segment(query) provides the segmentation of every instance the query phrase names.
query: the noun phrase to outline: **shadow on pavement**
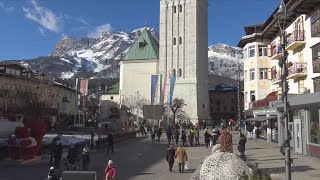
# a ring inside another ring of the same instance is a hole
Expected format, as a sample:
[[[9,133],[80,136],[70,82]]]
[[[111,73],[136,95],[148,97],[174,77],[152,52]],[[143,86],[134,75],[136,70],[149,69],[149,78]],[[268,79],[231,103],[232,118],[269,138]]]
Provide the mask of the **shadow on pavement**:
[[[149,169],[152,165],[165,158],[166,150],[169,146],[166,144],[161,144],[165,142],[165,141],[158,143],[151,143],[151,139],[147,137],[139,137],[129,141],[120,143],[115,145],[115,153],[109,153],[108,158],[105,152],[96,153],[92,156],[91,165],[91,169],[97,172],[97,179],[104,179],[105,176],[104,171],[107,163],[109,159],[112,159],[117,169],[117,180],[126,180],[139,175],[153,174],[152,169],[150,171]]]

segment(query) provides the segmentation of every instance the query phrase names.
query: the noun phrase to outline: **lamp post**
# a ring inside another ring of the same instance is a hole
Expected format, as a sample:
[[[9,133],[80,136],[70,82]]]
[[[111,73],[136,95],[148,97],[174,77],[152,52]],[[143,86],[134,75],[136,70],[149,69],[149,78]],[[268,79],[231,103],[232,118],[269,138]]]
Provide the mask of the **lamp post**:
[[[286,5],[283,0],[281,0],[281,3],[277,12],[278,13],[275,13],[274,17],[278,19],[278,24],[280,29],[281,43],[281,48],[282,60],[279,61],[279,65],[282,70],[282,75],[281,79],[282,87],[282,99],[284,106],[284,111],[280,121],[284,122],[284,130],[285,128],[284,137],[284,142],[281,146],[280,148],[280,152],[285,155],[286,180],[291,180],[291,165],[292,161],[290,153],[290,143],[291,137],[288,126],[289,124],[289,112],[288,93],[289,89],[287,80],[288,74],[288,70],[286,66],[287,58],[287,53],[285,49],[286,43],[285,27],[285,23],[287,18],[287,10]]]

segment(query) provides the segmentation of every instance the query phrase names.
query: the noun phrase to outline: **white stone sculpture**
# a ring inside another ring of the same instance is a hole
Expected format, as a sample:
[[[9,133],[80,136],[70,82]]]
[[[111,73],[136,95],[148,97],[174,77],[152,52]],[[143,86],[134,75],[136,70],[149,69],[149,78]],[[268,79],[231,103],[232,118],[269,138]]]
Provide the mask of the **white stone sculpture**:
[[[212,154],[219,152],[220,152],[220,144],[217,144],[213,146],[212,150]]]
[[[251,169],[247,166],[245,162],[243,161],[237,156],[231,153],[223,152],[217,152],[205,159],[201,167],[200,174],[200,180],[238,180],[244,171],[247,175],[251,175]]]

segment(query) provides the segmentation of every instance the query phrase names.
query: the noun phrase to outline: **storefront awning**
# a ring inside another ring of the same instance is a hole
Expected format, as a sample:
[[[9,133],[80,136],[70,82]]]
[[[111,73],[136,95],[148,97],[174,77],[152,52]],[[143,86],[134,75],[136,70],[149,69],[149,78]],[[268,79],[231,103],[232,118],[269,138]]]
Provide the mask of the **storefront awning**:
[[[269,120],[278,117],[276,116],[272,116],[268,117],[262,116],[256,116],[258,117],[248,118],[250,119],[245,119],[244,122],[261,122]]]

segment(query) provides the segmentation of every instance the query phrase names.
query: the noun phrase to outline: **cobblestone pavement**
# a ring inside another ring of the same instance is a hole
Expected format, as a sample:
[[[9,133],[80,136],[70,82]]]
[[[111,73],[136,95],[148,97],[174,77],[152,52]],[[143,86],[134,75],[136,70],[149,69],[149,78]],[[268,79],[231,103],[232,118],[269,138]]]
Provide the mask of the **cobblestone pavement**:
[[[271,174],[272,180],[280,180],[285,179],[285,174],[284,157],[280,152],[279,146],[275,143],[268,143],[264,140],[258,139],[247,140],[246,147],[246,151],[247,163],[252,164],[258,163],[259,168]],[[292,167],[292,180],[320,180],[320,159],[295,153],[294,152],[292,156],[294,165]],[[239,137],[239,132],[233,132],[234,153],[238,154],[237,148]]]
[[[202,161],[204,157],[211,153],[211,148],[207,148],[203,145],[198,147],[185,147],[189,158],[189,170],[182,174],[178,173],[178,168],[177,164],[174,165],[172,174],[169,172],[167,163],[165,159],[165,153],[168,146],[164,136],[161,140],[161,142],[154,143],[152,144],[149,136],[147,137],[139,137],[115,144],[115,153],[107,155],[105,150],[91,151],[91,161],[90,170],[97,171],[98,180],[104,180],[104,169],[109,159],[113,160],[117,169],[117,180],[184,180],[189,178],[197,168]],[[48,161],[48,157],[44,156],[42,160],[29,165],[11,165],[0,163],[0,180],[17,180],[21,179],[36,180],[43,180],[47,175],[49,167]],[[203,144],[205,139],[201,138],[200,141]],[[64,160],[61,163],[63,166]]]

